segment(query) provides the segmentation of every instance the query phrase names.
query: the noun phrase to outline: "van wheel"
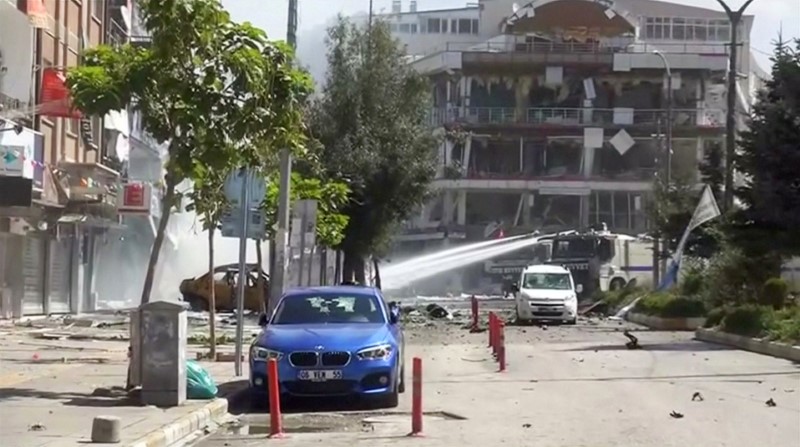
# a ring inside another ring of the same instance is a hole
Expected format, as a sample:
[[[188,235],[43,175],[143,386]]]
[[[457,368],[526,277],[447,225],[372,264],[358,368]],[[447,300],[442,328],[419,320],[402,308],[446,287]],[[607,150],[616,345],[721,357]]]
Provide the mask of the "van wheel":
[[[619,278],[614,278],[611,282],[609,286],[610,291],[615,291],[620,290],[625,287],[625,282],[623,279]]]
[[[526,320],[521,318],[518,308],[517,310],[516,308],[515,313],[516,313],[515,318],[516,325],[521,326],[525,325],[529,325],[531,323],[530,320]]]

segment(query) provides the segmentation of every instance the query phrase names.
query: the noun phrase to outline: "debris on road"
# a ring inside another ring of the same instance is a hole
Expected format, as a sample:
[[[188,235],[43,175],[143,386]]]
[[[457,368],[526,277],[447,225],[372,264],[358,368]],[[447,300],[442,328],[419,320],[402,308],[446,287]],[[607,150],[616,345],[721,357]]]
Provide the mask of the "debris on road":
[[[452,314],[443,307],[435,303],[431,303],[426,306],[426,311],[430,317],[437,319],[447,318],[452,319],[453,318]]]
[[[675,411],[672,411],[670,414],[671,417],[676,419],[680,419],[684,417],[684,415]]]
[[[637,349],[641,349],[641,347],[638,342],[638,338],[631,334],[627,329],[623,331],[623,335],[627,337],[630,340],[626,343],[626,347],[630,350]]]
[[[47,428],[41,423],[38,423],[38,422],[29,426],[28,430],[31,431],[43,431]]]
[[[771,398],[765,402],[768,407],[776,407],[777,405],[775,401]]]
[[[695,392],[692,397],[692,401],[704,401],[704,399],[700,392]]]

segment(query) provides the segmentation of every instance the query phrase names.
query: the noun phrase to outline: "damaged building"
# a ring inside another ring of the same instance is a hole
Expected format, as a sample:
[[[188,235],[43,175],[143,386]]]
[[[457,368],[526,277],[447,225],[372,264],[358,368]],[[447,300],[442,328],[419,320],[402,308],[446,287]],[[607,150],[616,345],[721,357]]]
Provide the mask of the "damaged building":
[[[419,23],[414,29],[393,27],[411,55],[412,65],[432,81],[431,125],[445,138],[438,150],[439,170],[434,186],[437,196],[406,224],[405,233],[397,237],[396,257],[460,243],[536,231],[545,233],[586,228],[602,222],[613,232],[640,234],[649,231],[648,208],[654,181],[669,170],[673,180],[700,182],[698,167],[711,146],[724,144],[726,74],[731,27],[724,12],[650,0],[540,0],[523,4],[505,0],[486,0],[453,10],[394,12],[386,17],[390,23]],[[476,266],[474,273],[453,275],[451,290],[473,290],[518,270],[537,256],[530,249]],[[754,62],[746,55],[740,62],[741,81],[737,99],[745,111],[759,76]],[[739,34],[749,56],[747,43],[753,17],[745,16]],[[668,157],[668,133],[672,135],[672,157]],[[463,41],[466,34],[474,36],[473,42]]]

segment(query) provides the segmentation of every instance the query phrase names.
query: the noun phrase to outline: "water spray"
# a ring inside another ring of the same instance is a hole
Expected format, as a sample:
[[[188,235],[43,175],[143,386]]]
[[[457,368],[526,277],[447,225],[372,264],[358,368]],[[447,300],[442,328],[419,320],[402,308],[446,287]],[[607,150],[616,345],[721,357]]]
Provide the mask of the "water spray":
[[[443,259],[452,257],[452,256],[496,245],[507,243],[531,236],[533,234],[525,234],[516,236],[479,242],[456,247],[430,254],[420,256],[388,266],[383,269],[383,275],[394,275],[404,270],[415,270],[419,269],[421,264],[437,263]]]

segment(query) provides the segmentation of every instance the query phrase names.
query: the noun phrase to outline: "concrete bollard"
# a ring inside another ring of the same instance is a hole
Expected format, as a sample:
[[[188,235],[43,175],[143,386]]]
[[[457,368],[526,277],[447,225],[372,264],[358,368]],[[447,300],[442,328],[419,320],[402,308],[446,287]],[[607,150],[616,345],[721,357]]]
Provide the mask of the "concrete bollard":
[[[114,416],[96,416],[93,421],[91,435],[91,441],[94,443],[120,443],[121,423],[121,418]]]

